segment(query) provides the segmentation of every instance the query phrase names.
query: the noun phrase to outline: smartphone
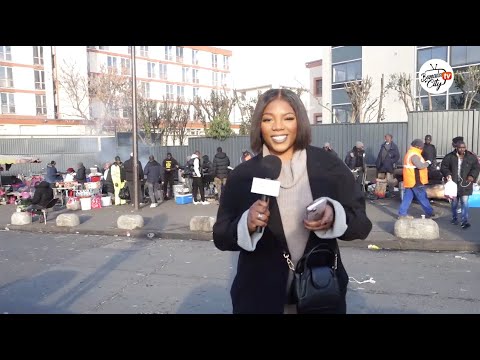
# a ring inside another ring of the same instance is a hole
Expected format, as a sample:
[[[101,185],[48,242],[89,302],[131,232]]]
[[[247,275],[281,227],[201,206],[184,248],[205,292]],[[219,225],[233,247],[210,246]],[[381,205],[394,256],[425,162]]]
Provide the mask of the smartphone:
[[[322,198],[314,201],[306,207],[306,216],[305,218],[309,221],[316,221],[321,219],[325,210],[327,202],[327,198]]]

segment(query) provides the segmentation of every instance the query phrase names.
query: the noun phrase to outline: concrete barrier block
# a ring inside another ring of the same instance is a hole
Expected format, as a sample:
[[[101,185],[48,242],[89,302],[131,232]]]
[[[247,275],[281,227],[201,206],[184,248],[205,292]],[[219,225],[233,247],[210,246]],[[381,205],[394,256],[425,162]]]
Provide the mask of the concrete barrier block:
[[[394,228],[394,235],[399,238],[406,239],[418,239],[431,240],[439,238],[439,229],[438,225],[434,220],[430,219],[401,219],[396,221]]]
[[[77,214],[61,214],[57,216],[56,221],[56,226],[73,227],[77,226],[80,224],[80,220]]]
[[[32,222],[32,217],[30,212],[16,212],[12,214],[11,219],[11,224],[14,225],[24,225],[31,224]]]
[[[213,230],[213,226],[215,223],[216,219],[215,217],[205,216],[195,216],[191,218],[190,223],[190,230],[193,231],[212,232]]]
[[[142,228],[144,225],[144,220],[142,216],[140,215],[121,215],[117,220],[117,225],[119,229],[133,230],[138,228]]]

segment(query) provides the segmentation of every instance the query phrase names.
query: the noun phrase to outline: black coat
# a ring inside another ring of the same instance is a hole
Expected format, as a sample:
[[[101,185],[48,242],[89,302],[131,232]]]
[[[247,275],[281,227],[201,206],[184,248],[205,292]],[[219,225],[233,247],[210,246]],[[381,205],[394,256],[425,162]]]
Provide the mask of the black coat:
[[[85,166],[80,166],[82,167],[79,167],[76,173],[75,178],[77,181],[82,183],[86,182],[86,170]]]
[[[399,152],[398,147],[392,140],[391,145],[386,157],[382,162],[382,152],[385,146],[385,142],[381,145],[380,150],[377,157],[376,163],[376,167],[379,172],[384,172],[393,173],[397,163],[400,159],[400,155]]]
[[[366,170],[365,157],[365,151],[363,150],[359,150],[355,145],[351,151],[347,153],[345,160],[346,165],[352,170],[353,170],[357,167],[357,163],[364,171]],[[349,154],[353,153],[353,157]]]
[[[258,175],[263,154],[259,154],[250,160],[239,165],[231,173],[224,189],[213,231],[214,244],[219,250],[240,251],[236,276],[231,289],[233,313],[282,313],[287,302],[286,287],[289,269],[282,253],[286,243],[278,206],[275,198],[270,199],[270,219],[262,237],[253,252],[246,251],[237,245],[237,226],[241,216],[261,195],[250,193],[253,177]],[[365,239],[371,230],[372,224],[365,213],[365,200],[350,171],[338,157],[321,149],[310,146],[307,149],[307,168],[313,199],[325,196],[335,199],[344,206],[348,228],[340,238],[344,240]],[[311,231],[306,248],[306,252],[320,242],[326,243],[330,248],[339,250],[336,239],[320,239]],[[339,255],[338,259],[339,281],[344,294],[348,283],[348,277]]]
[[[219,178],[221,179],[226,178],[229,174],[228,166],[229,167],[230,166],[230,162],[229,157],[225,154],[227,153],[221,152],[219,153],[217,152],[214,157],[213,162],[213,170],[214,176]]]
[[[32,200],[32,205],[39,205],[45,207],[47,206],[50,201],[54,198],[53,189],[52,189],[50,184],[46,181],[42,181],[35,187],[35,191]]]
[[[133,157],[129,158],[131,159],[126,160],[123,164],[125,171],[126,182],[133,182],[134,179],[133,174]],[[141,163],[138,159],[137,161],[138,169],[138,179],[143,181],[144,177],[143,168]]]
[[[161,181],[163,170],[161,165],[155,160],[147,162],[147,163],[144,170],[144,176],[148,177],[147,178],[146,181],[153,184],[154,183],[160,183]]]
[[[436,165],[436,161],[437,153],[436,148],[434,145],[425,143],[424,146],[422,153],[422,157],[423,157],[425,161],[428,160],[430,160],[432,162],[428,168],[433,167],[433,169]]]
[[[444,157],[441,164],[441,172],[446,177],[450,175],[455,183],[457,183],[457,195],[460,196],[472,195],[473,191],[473,183],[468,184],[467,177],[472,176],[475,182],[479,174],[480,170],[478,159],[473,153],[466,151],[461,167],[460,173],[461,179],[458,176],[458,158],[455,150]]]

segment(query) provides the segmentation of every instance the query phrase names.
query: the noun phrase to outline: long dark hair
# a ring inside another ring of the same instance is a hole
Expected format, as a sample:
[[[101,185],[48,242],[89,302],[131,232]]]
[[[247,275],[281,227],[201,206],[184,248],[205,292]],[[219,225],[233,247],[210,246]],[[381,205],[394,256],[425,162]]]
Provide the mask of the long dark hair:
[[[262,94],[258,101],[251,120],[251,128],[250,135],[251,149],[256,153],[261,153],[264,142],[261,132],[261,127],[263,112],[270,102],[277,99],[282,99],[289,103],[294,110],[297,121],[297,132],[296,141],[294,145],[295,150],[305,149],[311,142],[311,128],[306,109],[302,101],[296,93],[288,89],[271,89]]]

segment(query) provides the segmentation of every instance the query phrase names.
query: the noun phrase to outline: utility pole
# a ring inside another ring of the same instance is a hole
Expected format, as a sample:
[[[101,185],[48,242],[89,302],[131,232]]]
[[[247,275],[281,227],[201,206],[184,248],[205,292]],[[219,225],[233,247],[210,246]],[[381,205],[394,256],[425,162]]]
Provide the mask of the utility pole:
[[[138,195],[139,195],[137,190],[140,186],[138,176],[139,172],[138,165],[138,152],[137,129],[137,99],[136,95],[137,91],[136,82],[136,64],[135,55],[136,51],[135,46],[131,46],[131,53],[132,75],[132,106],[133,128],[133,177],[134,175],[133,186],[134,190],[133,198],[135,210],[139,210],[139,202]],[[129,195],[132,196],[132,194]]]

